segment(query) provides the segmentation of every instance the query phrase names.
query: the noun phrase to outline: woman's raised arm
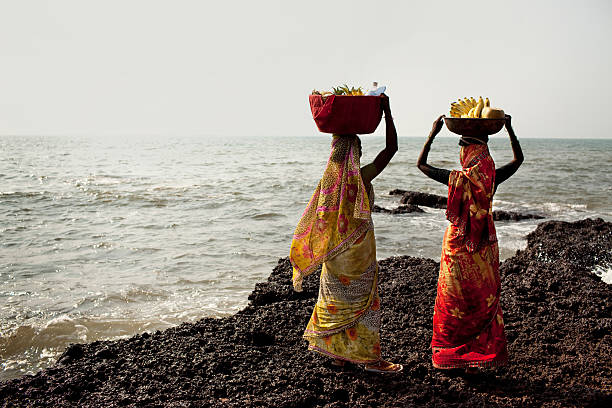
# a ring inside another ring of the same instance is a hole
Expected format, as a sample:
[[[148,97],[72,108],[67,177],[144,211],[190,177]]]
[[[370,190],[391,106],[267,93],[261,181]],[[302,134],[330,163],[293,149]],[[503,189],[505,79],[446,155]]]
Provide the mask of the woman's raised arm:
[[[444,115],[440,115],[434,122],[429,136],[417,160],[417,166],[426,176],[443,184],[448,185],[448,182],[450,174],[449,170],[437,168],[427,164],[427,160],[430,148],[436,135],[439,133],[443,125],[443,121]]]
[[[513,175],[518,169],[522,163],[524,159],[523,153],[518,140],[515,134],[511,125],[511,116],[506,114],[505,119],[506,119],[505,126],[509,134],[512,148],[514,156],[513,160],[507,164],[497,169],[495,175],[495,181],[496,187],[500,184],[505,181]]]
[[[376,157],[373,162],[374,165],[372,171],[362,172],[363,177],[367,179],[366,181],[370,182],[384,170],[398,149],[397,134],[391,113],[388,95],[382,94],[382,106],[385,119],[386,131],[386,146]]]

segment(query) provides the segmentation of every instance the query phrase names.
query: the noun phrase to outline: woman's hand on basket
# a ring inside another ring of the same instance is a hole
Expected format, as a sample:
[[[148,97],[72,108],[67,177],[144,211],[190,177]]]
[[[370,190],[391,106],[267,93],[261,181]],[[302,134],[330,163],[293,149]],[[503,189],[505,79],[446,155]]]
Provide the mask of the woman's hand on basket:
[[[505,127],[511,139],[512,140],[516,138],[516,136],[512,127],[511,120],[512,119],[510,115],[506,114],[505,117]]]
[[[389,98],[385,93],[381,94],[382,101],[381,102],[383,112],[386,118],[387,116],[391,117],[391,112],[390,107]]]
[[[446,115],[440,115],[434,122],[429,136],[428,139],[432,141],[435,137],[441,130],[443,126],[443,119]]]

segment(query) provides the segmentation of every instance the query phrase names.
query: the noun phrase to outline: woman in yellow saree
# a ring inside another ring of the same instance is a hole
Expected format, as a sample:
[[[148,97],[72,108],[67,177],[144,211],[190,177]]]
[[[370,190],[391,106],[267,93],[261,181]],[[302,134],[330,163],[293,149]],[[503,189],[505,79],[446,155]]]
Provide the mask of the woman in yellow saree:
[[[318,299],[304,334],[310,349],[333,358],[335,365],[342,366],[346,361],[365,365],[365,370],[379,372],[397,372],[403,369],[401,365],[388,362],[381,358],[380,335],[380,299],[378,295],[378,264],[376,258],[376,246],[371,214],[374,198],[371,182],[387,165],[397,150],[397,136],[391,115],[388,97],[383,95],[382,103],[386,126],[386,146],[372,163],[360,168],[361,144],[357,135],[334,135],[330,157],[323,175],[296,228],[289,256],[293,266],[293,283],[295,291],[301,291],[302,280],[322,265]]]

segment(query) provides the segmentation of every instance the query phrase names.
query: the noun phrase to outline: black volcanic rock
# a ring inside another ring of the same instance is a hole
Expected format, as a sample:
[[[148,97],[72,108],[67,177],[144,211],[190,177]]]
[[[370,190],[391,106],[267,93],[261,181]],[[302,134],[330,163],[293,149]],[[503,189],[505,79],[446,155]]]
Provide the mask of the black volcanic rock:
[[[408,204],[410,205],[400,205],[399,207],[392,209],[388,209],[378,206],[379,205],[374,205],[372,212],[386,213],[391,214],[395,214],[418,213],[424,213],[424,209],[423,211],[419,206]]]
[[[407,204],[420,205],[435,208],[442,208],[442,209],[447,207],[447,197],[442,196],[438,195],[420,192],[412,191],[406,191],[402,196],[401,201],[400,199],[401,204]]]
[[[546,217],[538,214],[522,213],[500,210],[493,210],[493,217],[494,221],[518,221],[528,219],[542,219]]]
[[[396,189],[389,192],[390,195],[402,195],[400,202],[403,204],[413,205],[415,206],[420,205],[435,208],[445,209],[447,206],[447,197],[426,193],[413,191],[409,191],[398,189]],[[541,219],[545,218],[543,215],[500,210],[496,210],[492,212],[494,221],[518,221],[528,219]],[[382,212],[389,212],[382,208]]]
[[[464,377],[460,371],[440,371],[432,368],[430,348],[433,308],[439,264],[434,260],[404,256],[380,260],[380,287],[383,315],[381,332],[383,357],[404,364],[404,370],[396,375],[376,375],[353,365],[340,369],[331,366],[329,359],[307,350],[302,334],[316,300],[318,273],[304,281],[304,293],[294,293],[291,286],[291,264],[282,258],[265,283],[257,284],[247,307],[232,317],[203,319],[197,322],[117,341],[97,342],[69,347],[56,365],[40,372],[0,384],[0,406],[83,407],[201,407],[373,407],[442,406],[465,407],[501,406],[520,407],[610,406],[612,402],[612,295],[612,289],[591,272],[592,266],[612,264],[612,223],[588,219],[572,223],[550,221],[539,225],[527,238],[528,247],[502,263],[502,303],[509,345],[510,365],[497,371],[487,370],[475,377]]]

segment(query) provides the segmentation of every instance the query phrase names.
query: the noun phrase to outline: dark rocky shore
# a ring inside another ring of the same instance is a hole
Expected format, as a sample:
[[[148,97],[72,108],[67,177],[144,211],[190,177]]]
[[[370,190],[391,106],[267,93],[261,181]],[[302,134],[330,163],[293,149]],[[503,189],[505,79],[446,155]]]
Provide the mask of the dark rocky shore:
[[[249,298],[251,303],[235,316],[219,319],[209,318],[151,334],[138,335],[125,340],[70,346],[55,366],[36,374],[0,384],[0,406],[99,407],[139,406],[175,407],[230,406],[312,407],[501,406],[523,407],[612,406],[612,289],[590,271],[593,266],[612,264],[612,223],[589,219],[572,223],[550,221],[541,224],[528,237],[528,247],[502,264],[502,300],[511,360],[508,367],[470,377],[454,371],[440,372],[431,366],[429,349],[438,264],[433,260],[405,256],[380,260],[383,310],[382,341],[383,356],[405,365],[403,373],[387,376],[364,372],[360,367],[332,368],[328,359],[308,351],[301,336],[316,298],[318,280],[314,275],[305,282],[305,291],[299,294],[292,291],[288,259],[281,259],[266,283],[259,283]]]

